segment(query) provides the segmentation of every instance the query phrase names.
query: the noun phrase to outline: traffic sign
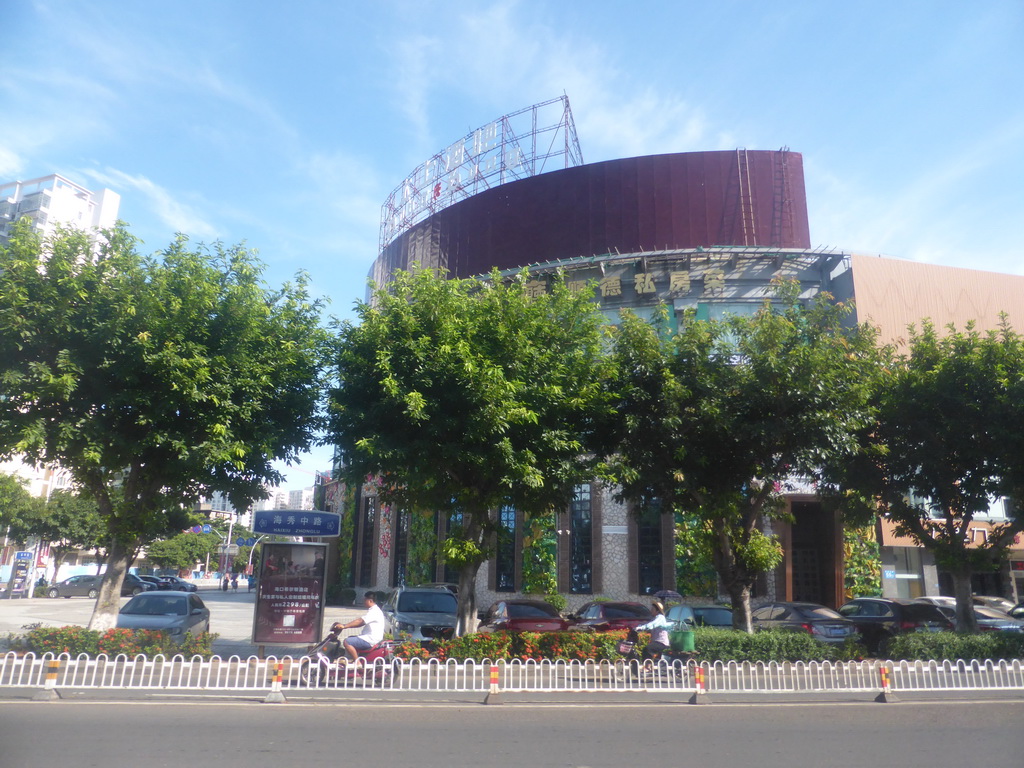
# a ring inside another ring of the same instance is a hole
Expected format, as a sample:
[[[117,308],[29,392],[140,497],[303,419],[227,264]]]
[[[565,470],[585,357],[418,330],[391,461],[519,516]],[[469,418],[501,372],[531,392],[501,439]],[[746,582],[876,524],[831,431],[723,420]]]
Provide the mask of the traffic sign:
[[[314,510],[286,510],[264,510],[254,512],[254,523],[253,528],[256,533],[295,536],[338,537],[340,534],[341,514]]]
[[[219,550],[220,554],[224,555],[231,556],[237,555],[239,550],[237,544],[219,544]]]
[[[197,534],[201,533],[203,529],[201,525],[196,525],[191,528],[192,532]]]
[[[238,547],[241,547],[246,545],[246,541],[245,537],[239,537],[235,542]]]
[[[256,545],[256,538],[252,537],[250,537],[245,541],[246,545],[251,547]]]

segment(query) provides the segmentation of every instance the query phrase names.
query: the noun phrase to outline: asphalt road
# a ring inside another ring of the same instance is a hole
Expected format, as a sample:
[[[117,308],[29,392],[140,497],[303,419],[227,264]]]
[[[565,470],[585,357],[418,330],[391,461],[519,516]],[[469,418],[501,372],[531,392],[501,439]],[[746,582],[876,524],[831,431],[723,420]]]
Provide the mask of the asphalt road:
[[[229,703],[179,704],[170,699],[162,703],[0,702],[0,768],[72,765],[76,768],[134,766],[215,766],[219,768],[280,768],[284,766],[391,766],[395,768],[563,766],[594,768],[606,766],[674,766],[708,768],[758,768],[900,766],[904,768],[959,768],[976,765],[988,768],[1020,768],[1024,751],[1024,701],[885,704],[711,706],[597,705],[584,701],[577,705],[375,705],[371,703],[258,705]]]

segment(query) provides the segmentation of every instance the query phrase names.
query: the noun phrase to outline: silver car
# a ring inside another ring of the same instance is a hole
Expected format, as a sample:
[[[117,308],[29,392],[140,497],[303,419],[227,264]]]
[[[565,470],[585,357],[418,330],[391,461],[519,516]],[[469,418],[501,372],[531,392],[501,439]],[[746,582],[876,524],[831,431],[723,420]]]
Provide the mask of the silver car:
[[[431,586],[429,587],[410,587],[400,588],[391,595],[382,607],[386,621],[386,631],[391,633],[396,640],[407,639],[423,642],[450,635],[454,630],[457,618],[457,598],[448,588]]]
[[[209,631],[210,619],[210,612],[197,594],[174,591],[153,591],[137,595],[127,602],[120,610],[117,622],[117,628],[157,630],[165,632],[175,641],[182,641],[187,633],[196,636]]]

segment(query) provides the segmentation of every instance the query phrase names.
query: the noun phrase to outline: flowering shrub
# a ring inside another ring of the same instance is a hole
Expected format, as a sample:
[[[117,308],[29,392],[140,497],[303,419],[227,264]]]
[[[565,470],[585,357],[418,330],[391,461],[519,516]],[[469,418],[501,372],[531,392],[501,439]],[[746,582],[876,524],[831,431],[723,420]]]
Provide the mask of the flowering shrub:
[[[197,637],[187,635],[180,644],[176,644],[166,633],[150,630],[113,629],[101,632],[76,626],[70,626],[55,628],[38,626],[32,628],[22,637],[12,642],[12,649],[32,652],[41,655],[45,653],[96,656],[103,653],[111,657],[123,654],[130,657],[141,654],[151,657],[161,654],[168,657],[178,654],[190,657],[196,654],[208,659],[212,654],[212,641],[218,636],[205,633]]]
[[[404,641],[397,645],[394,649],[393,653],[396,658],[408,661],[414,659],[426,660],[430,658],[430,652],[417,641]]]

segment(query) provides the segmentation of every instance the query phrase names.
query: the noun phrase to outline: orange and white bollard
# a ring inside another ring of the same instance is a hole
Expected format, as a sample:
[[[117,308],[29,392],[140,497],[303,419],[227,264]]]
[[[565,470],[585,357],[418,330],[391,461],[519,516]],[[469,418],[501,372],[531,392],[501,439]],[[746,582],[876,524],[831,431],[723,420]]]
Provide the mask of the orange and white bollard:
[[[490,687],[488,695],[485,699],[484,704],[499,704],[503,703],[500,696],[499,675],[499,668],[497,664],[490,664]]]
[[[285,703],[286,699],[282,690],[283,668],[283,663],[279,662],[275,664],[275,670],[272,679],[272,686],[270,691],[264,700],[264,703]]]
[[[891,674],[889,668],[884,664],[879,668],[880,677],[881,691],[875,699],[876,702],[884,703],[897,702],[900,700],[891,693]]]
[[[695,691],[689,701],[690,704],[707,704],[712,703],[707,695],[706,682],[706,674],[704,668],[698,664],[694,668],[693,676],[695,687]]]
[[[58,659],[54,658],[47,662],[47,670],[44,682],[44,688],[36,693],[32,698],[35,701],[50,701],[62,698],[56,686],[60,663]]]

